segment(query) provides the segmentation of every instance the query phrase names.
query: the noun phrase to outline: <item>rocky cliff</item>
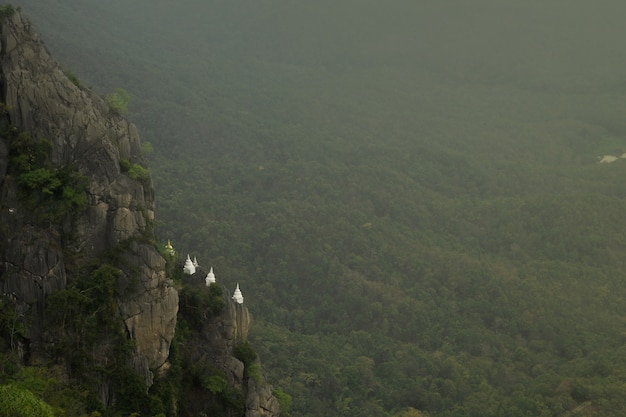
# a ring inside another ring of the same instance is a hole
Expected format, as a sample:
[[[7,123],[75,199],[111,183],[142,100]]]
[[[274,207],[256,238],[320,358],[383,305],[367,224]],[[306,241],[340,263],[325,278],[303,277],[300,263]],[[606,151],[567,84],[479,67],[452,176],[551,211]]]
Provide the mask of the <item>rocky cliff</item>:
[[[80,277],[88,263],[105,258],[114,265],[115,287],[110,292],[114,298],[114,313],[133,349],[128,364],[149,387],[157,376],[167,373],[170,350],[175,333],[179,306],[179,294],[166,274],[166,261],[155,247],[152,226],[154,219],[154,193],[149,175],[131,175],[128,167],[136,167],[141,172],[148,172],[137,129],[97,94],[72,82],[61,68],[50,56],[39,36],[20,13],[9,13],[0,22],[0,295],[11,302],[18,321],[25,326],[24,332],[11,334],[11,348],[19,352],[19,357],[25,364],[40,361],[49,346],[60,345],[59,338],[46,328],[49,300]],[[280,413],[269,386],[258,379],[249,383],[243,372],[243,364],[232,356],[233,342],[245,340],[249,321],[248,309],[227,300],[226,307],[218,318],[214,318],[204,334],[206,344],[195,353],[209,359],[225,370],[231,383],[236,385],[247,395],[247,416],[275,416]],[[112,340],[101,339],[100,346],[94,347],[90,361],[104,369],[110,361]],[[111,388],[104,382],[98,395],[105,406],[116,403]],[[77,287],[77,294],[88,292]],[[99,306],[94,313],[103,314]]]
[[[154,193],[149,181],[132,179],[121,171],[120,160],[145,166],[137,129],[125,119],[111,110],[108,104],[93,92],[80,88],[70,81],[56,62],[50,57],[37,33],[33,31],[29,22],[17,12],[0,24],[0,99],[4,104],[6,122],[14,130],[29,133],[34,140],[44,139],[49,142],[48,157],[52,170],[61,170],[70,166],[86,179],[87,204],[81,212],[64,216],[56,222],[48,222],[44,228],[31,209],[22,202],[16,179],[7,170],[10,143],[6,139],[0,146],[1,209],[0,214],[2,246],[0,250],[0,260],[3,264],[1,291],[35,309],[38,302],[40,308],[47,295],[65,287],[67,280],[66,254],[70,252],[85,257],[99,257],[104,251],[143,233],[154,218]],[[159,369],[166,361],[175,329],[178,297],[165,276],[165,261],[153,246],[136,240],[123,255],[126,262],[136,267],[137,289],[119,296],[117,301],[128,331],[136,344],[134,363],[147,382],[151,381],[151,369]],[[39,339],[41,310],[31,315],[34,324],[28,337],[35,349]]]
[[[181,301],[187,304],[189,291],[195,295],[203,293],[221,297],[224,301],[217,310],[215,305],[198,309],[189,309],[186,305],[181,306],[183,320],[189,323],[198,323],[191,326],[191,334],[182,349],[185,358],[194,364],[194,368],[203,370],[205,374],[223,375],[229,386],[244,394],[241,406],[247,417],[278,417],[281,411],[277,400],[272,393],[272,387],[266,381],[260,369],[260,360],[252,351],[247,339],[251,323],[251,316],[246,306],[234,301],[226,289],[218,284],[211,284],[211,288],[205,286],[206,271],[198,270],[193,275],[185,277],[186,291],[181,293]],[[189,413],[193,415],[211,414],[211,408],[215,400],[214,396],[204,396],[192,391],[187,393],[187,402],[189,406]],[[191,320],[190,314],[196,316],[199,320]]]

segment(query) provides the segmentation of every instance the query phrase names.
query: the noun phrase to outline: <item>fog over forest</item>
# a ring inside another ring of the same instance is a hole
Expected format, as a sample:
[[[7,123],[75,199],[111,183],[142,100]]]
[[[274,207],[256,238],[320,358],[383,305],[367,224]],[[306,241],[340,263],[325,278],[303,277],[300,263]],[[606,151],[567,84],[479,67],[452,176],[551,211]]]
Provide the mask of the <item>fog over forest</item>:
[[[626,414],[626,235],[626,159],[626,47],[626,2],[615,0],[387,0],[324,0],[304,2],[281,0],[14,0],[40,33],[52,55],[86,86],[104,95],[123,87],[130,95],[127,115],[154,149],[149,156],[157,199],[158,234],[163,244],[170,238],[178,253],[194,255],[231,288],[238,281],[253,317],[252,339],[270,383],[293,398],[286,416],[442,417],[463,416],[622,416]]]

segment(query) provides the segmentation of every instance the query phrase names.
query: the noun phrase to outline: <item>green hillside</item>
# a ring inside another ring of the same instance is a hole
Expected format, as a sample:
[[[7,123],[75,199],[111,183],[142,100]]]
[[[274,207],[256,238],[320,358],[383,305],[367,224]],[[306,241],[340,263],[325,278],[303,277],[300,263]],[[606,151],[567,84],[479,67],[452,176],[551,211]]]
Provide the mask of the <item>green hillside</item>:
[[[626,153],[626,51],[622,46],[626,3],[573,1],[338,0],[297,3],[292,1],[150,0],[23,0],[16,2],[42,34],[52,54],[85,84],[106,95],[121,86],[131,95],[127,114],[154,148],[151,159],[158,204],[159,235],[215,270],[218,279],[233,287],[238,281],[254,318],[252,340],[274,385],[292,397],[291,416],[623,416],[626,411],[626,293],[624,263],[626,256],[626,160],[599,164],[599,157]]]

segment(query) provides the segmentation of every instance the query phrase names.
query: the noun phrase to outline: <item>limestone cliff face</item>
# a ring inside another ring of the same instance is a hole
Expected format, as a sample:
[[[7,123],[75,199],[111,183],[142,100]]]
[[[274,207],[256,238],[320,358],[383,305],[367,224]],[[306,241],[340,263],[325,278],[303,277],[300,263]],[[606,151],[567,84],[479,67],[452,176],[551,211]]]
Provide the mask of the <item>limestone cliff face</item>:
[[[54,337],[47,334],[43,317],[48,296],[65,288],[76,268],[75,258],[100,258],[106,252],[117,249],[117,266],[124,275],[118,284],[115,301],[128,335],[134,342],[135,350],[131,364],[149,386],[153,381],[153,372],[168,369],[168,357],[176,326],[179,303],[178,293],[166,276],[164,259],[150,242],[154,237],[150,227],[154,217],[154,193],[150,179],[132,179],[121,168],[121,161],[146,167],[136,127],[116,113],[99,96],[72,83],[49,54],[27,19],[18,13],[0,21],[0,128],[29,133],[36,140],[50,141],[49,162],[56,171],[71,166],[87,179],[87,205],[77,213],[67,213],[57,220],[42,221],[24,201],[11,167],[11,153],[14,137],[0,131],[0,296],[12,299],[18,312],[29,318],[27,335],[20,348],[34,358]],[[251,318],[247,308],[226,297],[226,306],[221,314],[207,321],[191,343],[182,347],[192,362],[203,362],[223,370],[230,384],[245,396],[245,415],[249,417],[276,417],[280,415],[279,405],[264,377],[250,378],[246,376],[244,364],[232,355],[237,343],[246,341]],[[107,406],[115,403],[105,380],[99,388],[100,399]],[[201,406],[211,399],[204,392],[193,398]],[[109,341],[104,341],[98,360],[105,362]],[[204,274],[197,282],[204,286]]]
[[[246,396],[246,417],[279,417],[280,409],[277,399],[272,395],[272,387],[267,382],[262,375],[260,380],[245,377],[243,364],[232,356],[233,347],[238,343],[246,341],[251,322],[251,317],[246,305],[235,303],[229,297],[223,314],[208,322],[204,331],[205,338],[214,340],[210,345],[217,349],[219,353],[214,355],[230,375],[231,381],[234,385],[242,387]]]
[[[94,93],[74,85],[47,52],[41,40],[24,17],[16,13],[0,23],[0,101],[5,103],[5,121],[17,130],[29,132],[33,138],[50,140],[49,160],[56,169],[72,166],[88,179],[86,209],[80,213],[43,227],[20,202],[16,181],[8,172],[10,144],[4,138],[0,144],[0,294],[9,294],[19,304],[34,311],[28,337],[35,350],[42,331],[37,317],[42,314],[45,296],[65,287],[67,280],[67,253],[79,254],[83,257],[97,257],[122,242],[130,242],[122,256],[125,263],[134,266],[133,277],[137,284],[117,299],[119,309],[131,338],[135,340],[136,350],[134,365],[148,383],[152,380],[151,369],[158,369],[166,363],[175,328],[179,296],[165,276],[165,261],[154,247],[135,238],[150,232],[147,228],[154,217],[154,194],[150,180],[139,181],[131,178],[121,171],[120,160],[146,166],[136,127],[111,110],[107,103]]]
[[[205,322],[200,333],[191,340],[185,351],[186,355],[195,363],[207,362],[212,366],[222,369],[226,375],[229,385],[236,387],[245,394],[245,417],[278,417],[280,413],[280,406],[272,391],[272,386],[267,382],[262,374],[255,378],[246,376],[244,364],[232,355],[237,344],[246,342],[251,323],[251,316],[246,306],[235,302],[227,295],[225,299],[226,305],[221,314],[210,318]],[[197,398],[191,401],[198,407],[194,411],[199,415],[203,410],[203,401]],[[204,277],[205,273],[199,272],[198,276]],[[256,365],[260,365],[258,357]]]

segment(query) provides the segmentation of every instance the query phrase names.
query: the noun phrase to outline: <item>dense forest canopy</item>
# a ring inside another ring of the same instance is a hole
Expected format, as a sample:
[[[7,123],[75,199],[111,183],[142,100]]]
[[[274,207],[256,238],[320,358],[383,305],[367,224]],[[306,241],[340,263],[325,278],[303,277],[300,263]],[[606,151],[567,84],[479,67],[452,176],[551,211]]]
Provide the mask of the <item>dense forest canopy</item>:
[[[622,416],[626,410],[625,286],[626,160],[598,163],[603,155],[620,156],[626,152],[626,66],[624,2],[485,0],[466,1],[350,0],[293,1],[152,0],[22,0],[17,2],[44,36],[49,50],[85,84],[106,95],[120,87],[129,92],[128,116],[153,145],[152,169],[158,200],[159,234],[183,253],[190,252],[227,283],[239,282],[254,317],[254,343],[274,384],[292,396],[291,416],[406,416],[562,416],[574,410],[585,415]]]

